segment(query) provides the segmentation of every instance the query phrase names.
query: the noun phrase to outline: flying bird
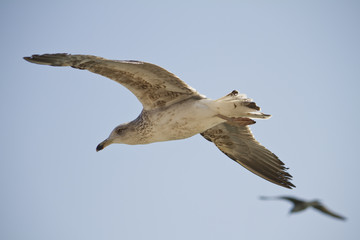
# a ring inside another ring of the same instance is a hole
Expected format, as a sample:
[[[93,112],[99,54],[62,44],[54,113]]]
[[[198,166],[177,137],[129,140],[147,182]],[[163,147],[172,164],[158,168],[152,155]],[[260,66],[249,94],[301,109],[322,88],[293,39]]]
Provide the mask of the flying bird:
[[[278,157],[255,140],[248,126],[255,123],[254,119],[266,119],[271,116],[260,112],[260,108],[252,100],[234,90],[222,98],[215,100],[210,99],[199,93],[176,76],[164,69],[154,64],[138,61],[111,60],[91,55],[74,55],[63,53],[53,54],[33,55],[24,59],[33,63],[54,66],[68,66],[89,71],[109,78],[121,84],[133,93],[143,105],[143,109],[139,116],[133,121],[121,124],[114,128],[108,137],[97,146],[96,150],[99,151],[111,144],[118,143],[134,145],[188,138],[199,133],[207,140],[214,143],[224,154],[255,174],[271,182],[287,188],[295,187],[290,181],[292,177],[288,172],[282,161]]]
[[[277,197],[260,197],[260,199],[265,200],[280,199],[289,201],[293,203],[293,207],[290,209],[290,213],[293,213],[303,211],[308,208],[311,207],[323,213],[338,219],[345,220],[346,220],[346,218],[331,211],[322,204],[319,200],[307,201],[301,200],[297,198],[286,196],[281,196]]]

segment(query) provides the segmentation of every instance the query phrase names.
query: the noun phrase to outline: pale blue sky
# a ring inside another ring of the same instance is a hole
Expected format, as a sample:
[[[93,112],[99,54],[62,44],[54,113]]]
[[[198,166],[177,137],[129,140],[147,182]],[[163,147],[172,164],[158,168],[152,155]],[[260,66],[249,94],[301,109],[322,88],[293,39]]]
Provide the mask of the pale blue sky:
[[[0,239],[8,240],[119,239],[182,239],[279,239],[359,239],[359,174],[360,162],[358,158],[360,66],[360,3],[356,1],[78,1],[36,1],[1,1],[0,6],[1,41],[0,104],[1,117],[0,160]],[[152,62],[165,68],[177,75],[201,93],[211,98],[219,98],[236,89],[254,99],[264,112],[274,115],[271,119],[259,122],[251,128],[256,138],[285,162],[297,188],[288,190],[263,180],[229,159],[214,146],[199,136],[184,140],[139,146],[113,145],[100,152],[95,151],[96,145],[105,138],[116,125],[133,119],[141,112],[141,105],[129,91],[115,82],[94,74],[69,68],[56,68],[31,64],[23,60],[24,55],[58,52],[90,54],[112,59],[128,59]],[[292,195],[307,199],[320,198],[329,208],[348,217],[346,222],[334,220],[311,210],[291,216],[287,215],[291,204],[279,201],[260,201],[261,196]]]

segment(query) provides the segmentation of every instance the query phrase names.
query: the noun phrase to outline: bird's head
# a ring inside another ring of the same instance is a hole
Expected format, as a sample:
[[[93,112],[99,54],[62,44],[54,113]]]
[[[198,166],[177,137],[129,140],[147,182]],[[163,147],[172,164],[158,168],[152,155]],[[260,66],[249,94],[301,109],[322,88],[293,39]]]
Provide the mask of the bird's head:
[[[99,144],[97,146],[96,151],[99,151],[103,149],[111,144],[116,143],[131,144],[134,134],[134,130],[129,123],[124,123],[114,128],[114,129],[111,133],[108,138],[103,141]]]

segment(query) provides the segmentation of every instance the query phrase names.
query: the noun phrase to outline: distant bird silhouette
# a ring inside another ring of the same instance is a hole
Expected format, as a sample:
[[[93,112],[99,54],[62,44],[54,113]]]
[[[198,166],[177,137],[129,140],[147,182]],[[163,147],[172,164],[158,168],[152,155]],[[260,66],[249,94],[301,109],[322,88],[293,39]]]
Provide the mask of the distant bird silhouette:
[[[263,200],[267,200],[280,199],[287,200],[293,203],[293,207],[290,211],[290,213],[293,213],[302,211],[310,207],[312,207],[317,210],[322,212],[323,213],[341,220],[346,220],[346,218],[335,213],[326,208],[319,200],[307,201],[302,200],[292,197],[287,196],[271,197],[263,197],[263,196],[259,198]]]

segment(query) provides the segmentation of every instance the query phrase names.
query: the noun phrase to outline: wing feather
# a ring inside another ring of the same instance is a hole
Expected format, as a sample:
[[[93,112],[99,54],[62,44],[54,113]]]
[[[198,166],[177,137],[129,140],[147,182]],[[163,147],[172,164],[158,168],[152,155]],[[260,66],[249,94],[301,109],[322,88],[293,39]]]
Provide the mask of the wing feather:
[[[255,140],[248,126],[244,126],[232,125],[227,123],[223,123],[207,130],[201,134],[204,138],[212,142],[225,154],[230,158],[255,174],[271,182],[287,188],[295,187],[290,181],[292,177],[289,173],[286,172],[287,169],[282,161],[274,154],[264,147],[258,142]]]
[[[30,62],[39,64],[55,66],[70,66],[79,69],[85,69],[92,72],[109,78],[121,84],[130,90],[139,100],[142,104],[145,110],[149,110],[161,107],[165,107],[174,103],[190,98],[204,98],[199,93],[173,74],[162,68],[156,65],[144,62],[136,61],[130,61],[110,60],[103,58],[90,55],[72,55],[64,53],[54,54],[33,55],[30,57],[24,57],[24,59]]]
[[[323,213],[328,215],[342,220],[346,220],[346,218],[331,211],[329,209],[322,205],[316,205],[312,206],[312,207],[322,212]]]

